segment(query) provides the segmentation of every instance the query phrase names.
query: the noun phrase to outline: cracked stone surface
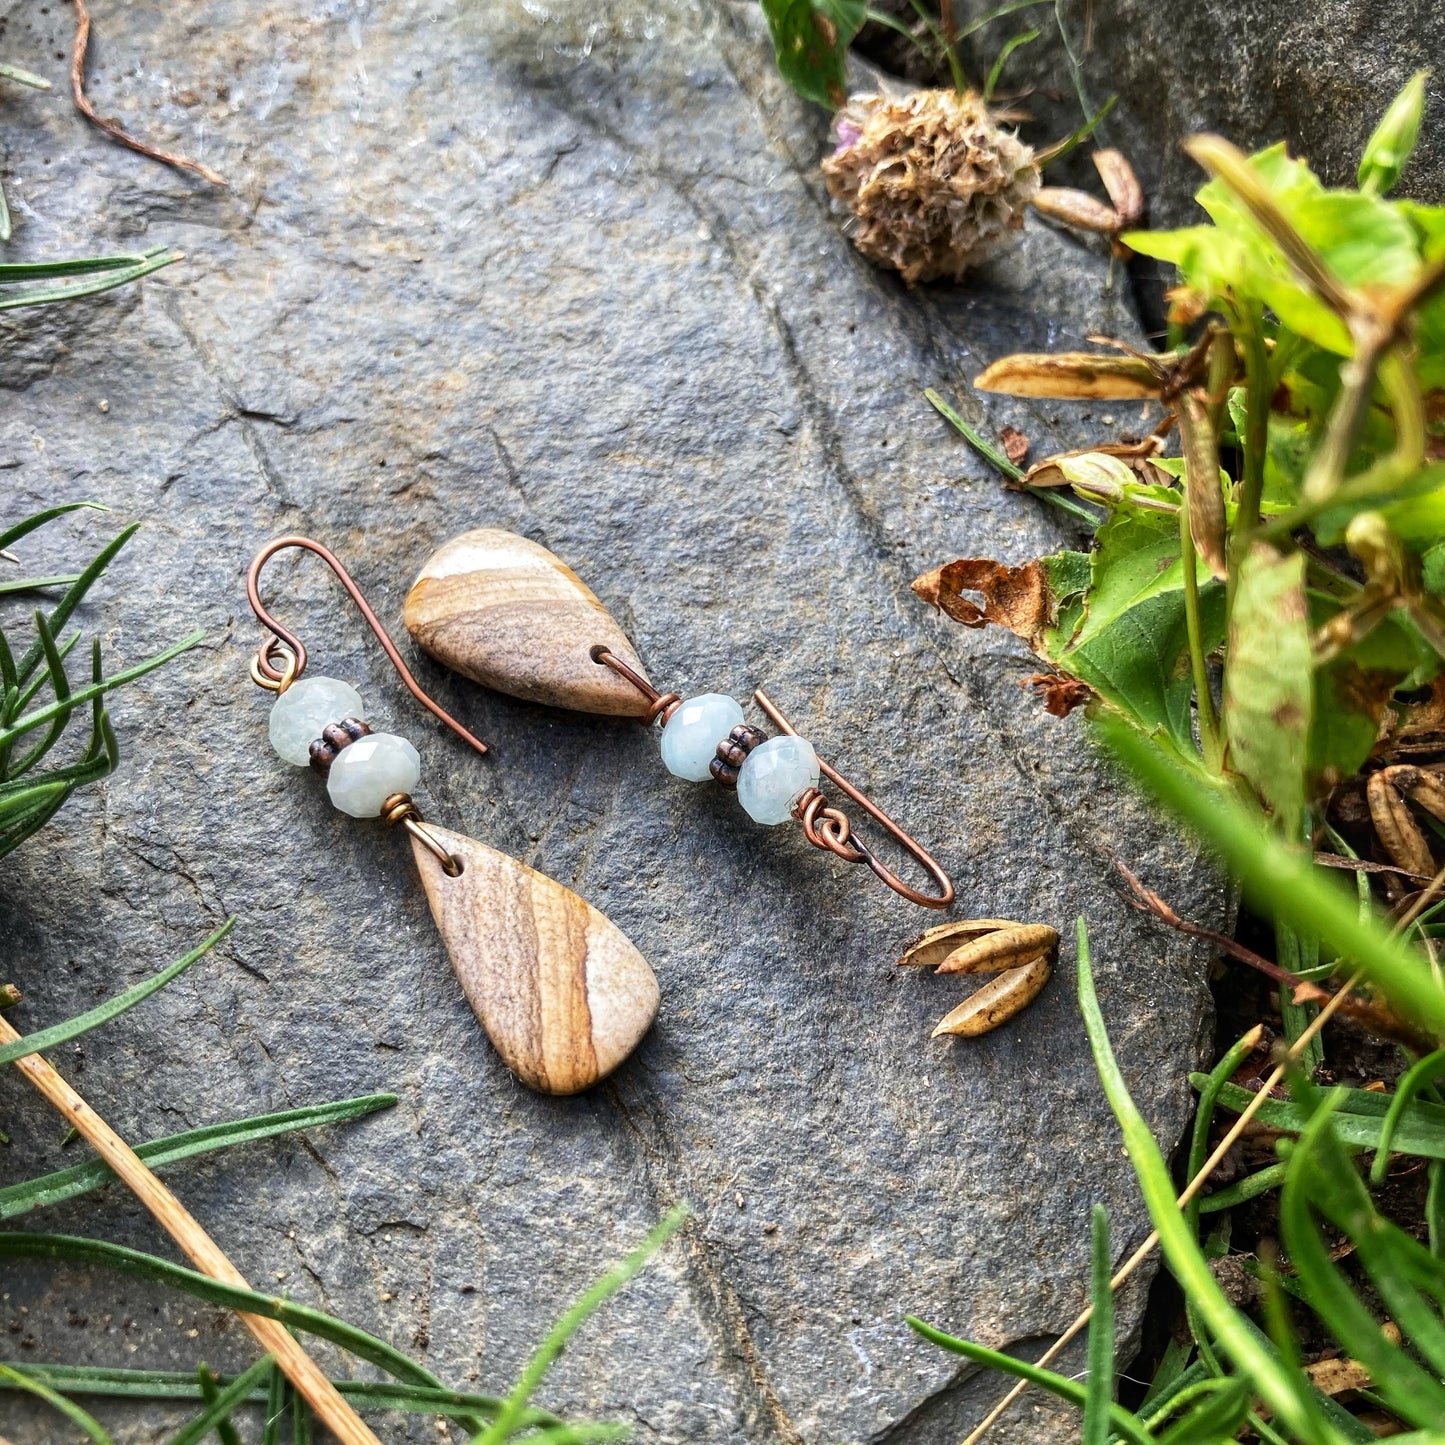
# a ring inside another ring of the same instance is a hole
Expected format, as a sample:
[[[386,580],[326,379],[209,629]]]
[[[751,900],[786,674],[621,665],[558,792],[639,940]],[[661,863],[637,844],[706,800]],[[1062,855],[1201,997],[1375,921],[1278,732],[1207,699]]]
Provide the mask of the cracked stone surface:
[[[929,1041],[928,1029],[960,996],[947,979],[897,975],[891,961],[928,917],[783,829],[759,830],[722,791],[669,780],[642,729],[508,701],[419,662],[422,681],[495,747],[479,761],[417,709],[315,558],[275,565],[270,592],[323,671],[356,682],[376,720],[419,744],[427,813],[542,868],[607,911],[651,957],[664,993],[658,1025],[611,1084],[577,1100],[540,1099],[509,1078],[471,1017],[433,927],[402,838],[332,811],[317,780],[275,759],[245,663],[258,637],[240,587],[247,559],[268,536],[303,529],[338,550],[389,624],[427,552],[466,527],[507,525],[552,547],[584,576],[629,631],[656,680],[683,691],[768,689],[818,747],[912,826],[954,872],[961,914],[1091,925],[1104,1008],[1130,1082],[1166,1148],[1181,1135],[1208,1015],[1202,958],[1132,915],[1111,887],[1111,849],[1192,916],[1220,919],[1226,899],[1190,848],[1157,825],[1087,750],[1079,721],[1050,720],[1018,685],[1035,667],[1010,638],[964,631],[928,613],[907,588],[918,571],[961,553],[1021,560],[1070,540],[1066,519],[1000,487],[923,401],[1003,353],[1135,333],[1124,297],[1089,253],[1040,228],[965,286],[909,293],[853,254],[815,174],[827,121],[781,86],[750,4],[201,3],[97,4],[92,91],[100,109],[226,173],[221,193],[111,144],[74,116],[63,88],[70,8],[5,4],[4,54],[53,77],[53,94],[6,91],[3,126],[17,259],[174,243],[188,258],[132,290],[0,321],[0,510],[5,521],[59,499],[97,498],[112,507],[25,549],[25,563],[59,572],[126,519],[145,523],[83,613],[112,670],[199,626],[205,645],[116,699],[124,765],[0,867],[3,974],[23,989],[22,1029],[53,1023],[135,983],[234,911],[242,920],[224,947],[132,1013],[57,1053],[56,1062],[130,1139],[381,1089],[399,1095],[393,1112],[177,1166],[170,1182],[257,1285],[292,1292],[391,1340],[458,1385],[505,1389],[552,1318],[677,1199],[695,1211],[680,1238],[570,1348],[541,1395],[551,1409],[627,1421],[647,1443],[955,1442],[1004,1387],[910,1334],[908,1311],[988,1343],[1031,1350],[1069,1323],[1085,1297],[1089,1209],[1108,1205],[1121,1258],[1148,1228],[1073,1002],[1073,949],[1030,1012],[984,1041]],[[248,1336],[222,1313],[135,1283],[74,1268],[8,1264],[0,1288],[7,1354],[24,1359],[230,1370],[253,1358]],[[13,1075],[2,1079],[5,1183],[70,1161],[58,1123]],[[173,1252],[133,1201],[114,1187],[19,1223]],[[1091,422],[1074,410],[1018,402],[975,417],[1023,429],[1040,452],[1075,443]],[[998,1442],[1075,1439],[1070,1413],[1033,1398],[1011,1414]],[[97,1403],[127,1443],[162,1440],[175,1411]],[[0,1395],[0,1432],[19,1445],[53,1438],[53,1419]],[[385,1418],[386,1441],[437,1439],[432,1420]],[[1126,1355],[1144,1303],[1130,1288],[1118,1315]]]

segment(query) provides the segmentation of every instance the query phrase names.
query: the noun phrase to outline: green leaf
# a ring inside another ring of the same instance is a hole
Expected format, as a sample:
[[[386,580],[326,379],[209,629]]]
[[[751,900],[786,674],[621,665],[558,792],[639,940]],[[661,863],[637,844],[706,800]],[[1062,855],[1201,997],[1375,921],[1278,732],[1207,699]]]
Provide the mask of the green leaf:
[[[1111,1408],[1114,1402],[1114,1338],[1111,1246],[1107,1209],[1095,1204],[1091,1218],[1091,1295],[1092,1314],[1089,1325],[1087,1352],[1088,1358],[1081,1445],[1108,1445],[1111,1433]]]
[[[1371,1171],[1371,1182],[1377,1185],[1383,1182],[1388,1171],[1390,1153],[1395,1147],[1395,1139],[1402,1117],[1420,1091],[1445,1074],[1445,1048],[1418,1059],[1399,1081],[1382,1125],[1375,1158]],[[1445,1111],[1442,1111],[1442,1124],[1445,1124]]]
[[[1116,753],[1144,787],[1209,843],[1262,917],[1285,920],[1298,930],[1316,935],[1327,949],[1363,970],[1368,981],[1384,995],[1398,1016],[1411,1019],[1416,1026],[1445,1042],[1445,993],[1435,982],[1422,957],[1358,901],[1357,895],[1274,836],[1262,815],[1221,788],[1212,786],[1195,770],[1187,770],[1156,745],[1116,719],[1101,715],[1094,723],[1103,743]]]
[[[17,1374],[68,1394],[139,1400],[200,1400],[203,1394],[195,1371],[134,1370],[121,1367],[59,1365],[12,1362],[9,1368]],[[360,1408],[426,1414],[460,1411],[492,1416],[501,1406],[501,1400],[495,1396],[411,1384],[335,1379],[331,1380],[337,1391]],[[559,1423],[556,1416],[546,1411],[530,1410],[522,1423],[527,1427]],[[270,1402],[271,1390],[253,1387],[246,1403]],[[0,1387],[15,1387],[12,1381],[0,1379]]]
[[[1333,1117],[1334,1133],[1342,1143],[1355,1148],[1383,1149],[1430,1158],[1445,1158],[1445,1106],[1408,1098],[1398,1111],[1387,1137],[1386,1126],[1392,1101],[1390,1096],[1363,1090],[1340,1090],[1340,1103]],[[1296,1103],[1270,1099],[1260,1106],[1255,1117],[1270,1128],[1290,1134],[1304,1131],[1311,1114]],[[1225,1084],[1219,1094],[1219,1104],[1238,1114],[1253,1103],[1255,1095],[1235,1084]],[[1191,1082],[1205,1078],[1201,1075],[1191,1075]]]
[[[1216,1445],[1233,1439],[1250,1408],[1251,1394],[1248,1380],[1242,1376],[1233,1376],[1226,1379],[1203,1382],[1213,1387],[1199,1405],[1169,1428],[1160,1438],[1159,1445]]]
[[[1367,143],[1359,166],[1357,179],[1361,189],[1376,194],[1384,194],[1392,190],[1417,144],[1424,111],[1426,70],[1416,72],[1393,100]]]
[[[45,1259],[111,1269],[120,1273],[180,1290],[213,1305],[280,1321],[289,1327],[325,1339],[407,1383],[443,1390],[442,1382],[428,1370],[387,1343],[327,1313],[292,1301],[223,1283],[159,1257],[98,1240],[63,1235],[0,1231],[0,1257]],[[461,1406],[444,1408],[469,1430],[480,1431],[485,1427]]]
[[[865,19],[866,7],[862,0],[760,0],[774,41],[776,61],[781,74],[803,98],[840,109],[847,99],[846,76],[846,51]]]
[[[1108,1039],[1095,990],[1085,922],[1078,919],[1078,990],[1080,1007],[1101,1082],[1124,1135],[1124,1142],[1167,1261],[1193,1307],[1238,1369],[1270,1407],[1281,1424],[1319,1445],[1335,1445],[1346,1438],[1326,1425],[1321,1429],[1303,1378],[1285,1369],[1272,1349],[1225,1296],[1180,1209],[1167,1165],[1149,1126],[1131,1098]]]
[[[183,258],[182,254],[165,248],[161,253],[140,257],[127,257],[125,266],[93,265],[88,269],[95,274],[93,278],[68,285],[16,287],[8,283],[18,279],[13,273],[21,268],[0,268],[0,311],[36,305],[69,301],[95,294],[135,281]]]
[[[929,1325],[917,1317],[910,1315],[905,1317],[909,1326],[926,1339],[943,1349],[1037,1386],[1076,1406],[1083,1407],[1086,1393],[1085,1387],[1072,1379],[995,1350],[958,1338]],[[1138,1418],[1117,1404],[1111,1404],[1109,1422],[1116,1432],[1134,1445],[1155,1445]]]
[[[1381,722],[1397,687],[1425,663],[1432,663],[1434,654],[1399,613],[1386,618],[1314,674],[1314,706],[1307,748],[1307,769],[1311,782],[1326,789],[1337,780],[1352,777],[1366,761],[1379,737]],[[1320,598],[1311,595],[1311,627],[1320,625],[1337,608],[1332,604],[1322,607]]]
[[[0,730],[0,747],[6,747],[29,731],[124,684],[147,674],[194,647],[204,640],[204,633],[197,631],[141,663],[76,692],[64,702],[54,702],[27,714],[8,727]]]
[[[1281,554],[1263,543],[1253,546],[1238,566],[1223,695],[1223,717],[1230,769],[1247,779],[1286,837],[1300,837],[1305,804],[1304,769],[1307,739],[1313,716],[1312,654],[1308,610],[1304,593],[1305,556],[1300,552]]]
[[[18,1059],[56,1047],[117,1017],[166,985],[208,952],[230,932],[236,921],[236,915],[232,915],[194,949],[141,983],[87,1012],[45,1029],[28,1034],[17,1040],[0,1046],[0,1065],[12,1063]]]
[[[1164,733],[1181,752],[1193,753],[1191,699],[1193,695],[1177,515],[1120,511],[1116,511],[1098,531],[1098,546],[1090,557],[1090,584],[1081,617],[1060,610],[1058,633],[1063,633],[1065,622],[1078,624],[1066,646],[1052,656],[1057,665],[1082,680],[1146,731]],[[1199,566],[1201,617],[1206,653],[1215,650],[1224,640],[1224,590]]]
[[[6,1365],[0,1365],[0,1384],[25,1391],[43,1400],[84,1432],[93,1445],[114,1445],[111,1437],[89,1414],[40,1381],[32,1378]]]
[[[154,1172],[193,1156],[290,1132],[358,1118],[395,1106],[396,1096],[383,1093],[273,1113],[207,1126],[136,1145],[135,1152]],[[87,1193],[114,1181],[114,1173],[101,1159],[96,1159],[0,1189],[0,1219],[7,1219]]]
[[[198,1383],[207,1406],[172,1438],[170,1445],[196,1445],[215,1429],[222,1445],[240,1445],[239,1436],[230,1422],[230,1415],[254,1390],[264,1386],[269,1390],[270,1379],[276,1369],[274,1359],[268,1353],[224,1388],[218,1387],[207,1366],[201,1365],[198,1372]]]

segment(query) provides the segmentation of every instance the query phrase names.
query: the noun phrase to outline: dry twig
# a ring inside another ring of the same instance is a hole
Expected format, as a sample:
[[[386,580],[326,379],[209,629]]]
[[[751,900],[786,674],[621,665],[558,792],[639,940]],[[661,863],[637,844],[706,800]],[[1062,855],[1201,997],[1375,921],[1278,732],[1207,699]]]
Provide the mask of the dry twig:
[[[37,1054],[16,1059],[15,1066],[42,1096],[60,1112],[139,1199],[203,1274],[236,1288],[251,1288],[232,1262],[164,1184],[146,1166],[140,1158],[68,1084],[52,1066]],[[380,1445],[378,1439],[281,1322],[243,1313],[238,1316],[331,1432],[344,1445]],[[23,1037],[0,1016],[0,1042],[11,1043]]]
[[[157,148],[129,134],[116,121],[100,116],[85,93],[84,84],[85,61],[89,40],[91,21],[85,0],[74,0],[77,22],[70,70],[72,91],[75,107],[92,123],[116,141],[140,153],[174,167],[189,170],[215,185],[225,188],[228,184],[224,177],[200,162]]]

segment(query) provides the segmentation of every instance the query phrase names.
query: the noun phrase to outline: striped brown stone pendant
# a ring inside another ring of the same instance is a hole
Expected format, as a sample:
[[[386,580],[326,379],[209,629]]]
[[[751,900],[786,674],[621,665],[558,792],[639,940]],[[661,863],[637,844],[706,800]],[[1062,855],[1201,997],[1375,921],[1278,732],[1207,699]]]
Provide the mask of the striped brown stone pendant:
[[[461,869],[454,877],[443,867],[436,850],[413,834],[413,849],[431,909],[467,998],[504,1062],[527,1086],[561,1096],[582,1091],[606,1076],[632,1052],[651,1024],[659,1006],[659,988],[650,967],[621,930],[590,904],[554,880],[473,839],[429,823],[425,829]]]
[[[442,663],[481,684],[530,701],[598,714],[642,717],[648,712],[648,701],[632,683],[594,661],[593,649],[602,646],[644,676],[642,665],[624,632],[589,588],[569,567],[544,547],[506,530],[482,527],[444,543],[425,563],[404,603],[404,622],[419,646]]]

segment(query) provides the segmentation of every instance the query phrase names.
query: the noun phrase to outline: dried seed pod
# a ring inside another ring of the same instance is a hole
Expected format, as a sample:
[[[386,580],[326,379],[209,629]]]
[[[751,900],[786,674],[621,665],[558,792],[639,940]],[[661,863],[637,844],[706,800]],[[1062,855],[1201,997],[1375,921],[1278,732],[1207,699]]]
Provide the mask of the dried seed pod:
[[[1019,926],[1011,920],[997,919],[975,919],[954,921],[938,925],[923,932],[908,944],[898,962],[898,966],[934,966],[942,963],[963,945],[973,940],[998,931],[1013,929]]]
[[[1394,777],[1401,769],[1387,768],[1372,774],[1366,787],[1372,822],[1381,844],[1394,863],[1408,872],[1429,877],[1437,871],[1423,832],[1395,785]]]
[[[941,1020],[933,1030],[932,1036],[951,1035],[975,1037],[991,1031],[1017,1014],[1038,996],[1051,974],[1052,962],[1046,953],[1025,966],[1009,970],[990,980]]]
[[[1035,210],[1065,225],[1111,237],[1123,228],[1119,214],[1111,207],[1085,191],[1060,187],[1041,187],[1034,197],[1033,204]]]
[[[1119,219],[1119,230],[1134,229],[1142,219],[1145,209],[1144,192],[1132,167],[1122,152],[1110,147],[1094,151],[1092,159]]]
[[[821,163],[829,193],[857,218],[851,236],[858,250],[875,264],[899,271],[908,284],[943,278],[957,280],[1022,225],[1027,207],[1040,183],[1032,149],[998,126],[979,96],[946,89],[923,89],[898,100],[871,94],[853,97],[834,122],[838,148]]]
[[[1225,579],[1227,527],[1225,502],[1221,485],[1217,442],[1206,407],[1192,392],[1185,392],[1180,399],[1180,423],[1186,459],[1186,485],[1190,533],[1196,550],[1215,578]]]
[[[936,970],[939,974],[956,973],[998,972],[1029,964],[1052,951],[1060,939],[1057,930],[1047,925],[1014,924],[958,947],[941,962]]]
[[[1437,773],[1424,769],[1411,768],[1414,777],[1407,783],[1402,780],[1400,786],[1404,787],[1409,797],[1438,820],[1445,821],[1445,780]]]

